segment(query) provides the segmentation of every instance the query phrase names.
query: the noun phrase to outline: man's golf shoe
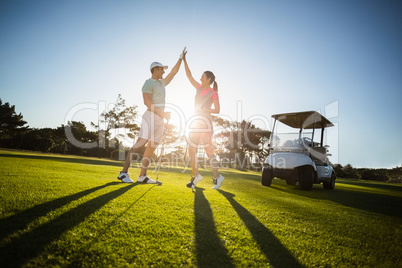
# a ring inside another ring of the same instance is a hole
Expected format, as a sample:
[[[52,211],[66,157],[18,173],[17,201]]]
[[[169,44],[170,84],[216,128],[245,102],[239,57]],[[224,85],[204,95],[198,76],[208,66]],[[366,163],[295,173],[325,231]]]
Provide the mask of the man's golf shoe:
[[[162,182],[153,180],[154,179],[150,179],[147,175],[143,176],[139,176],[137,180],[138,183],[153,184],[162,185]]]
[[[122,181],[124,183],[133,183],[133,180],[131,180],[128,174],[129,173],[120,172],[119,176],[118,174],[118,179]]]
[[[197,183],[203,179],[203,177],[199,174],[197,174],[197,175],[193,177],[189,183],[187,185],[188,188],[190,188],[194,189]]]

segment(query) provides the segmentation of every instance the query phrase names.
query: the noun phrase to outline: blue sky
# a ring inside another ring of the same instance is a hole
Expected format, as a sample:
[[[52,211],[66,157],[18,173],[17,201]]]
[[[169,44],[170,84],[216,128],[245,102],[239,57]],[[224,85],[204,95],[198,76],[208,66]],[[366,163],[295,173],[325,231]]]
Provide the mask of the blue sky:
[[[402,1],[396,1],[195,1],[103,1],[3,0],[0,4],[0,99],[14,105],[31,127],[59,127],[76,107],[104,107],[114,103],[119,93],[131,105],[137,105],[141,114],[144,110],[141,88],[145,80],[150,77],[149,66],[152,61],[159,61],[172,67],[176,62],[183,47],[187,47],[189,65],[197,81],[205,70],[212,70],[220,87],[221,115],[232,120],[249,119],[262,127],[269,127],[271,114],[309,110],[320,111],[336,124],[329,134],[328,143],[331,147],[332,161],[343,165],[350,164],[355,167],[393,167],[402,165],[401,119],[402,73]],[[167,89],[167,101],[181,109],[186,116],[192,111],[194,92],[182,68]],[[97,120],[98,110],[86,109],[75,113],[72,119],[86,123]]]

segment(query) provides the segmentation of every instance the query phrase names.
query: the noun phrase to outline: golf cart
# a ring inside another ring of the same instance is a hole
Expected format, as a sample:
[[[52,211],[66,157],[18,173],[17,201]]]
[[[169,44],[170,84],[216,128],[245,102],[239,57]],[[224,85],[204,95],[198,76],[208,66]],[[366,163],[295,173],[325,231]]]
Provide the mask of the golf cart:
[[[269,144],[268,155],[264,164],[262,175],[262,186],[270,186],[274,177],[285,180],[288,185],[296,185],[303,190],[311,190],[314,183],[319,184],[322,182],[324,189],[334,190],[336,176],[332,165],[328,159],[328,145],[324,145],[324,132],[325,128],[334,126],[331,122],[319,113],[314,111],[308,111],[304,112],[290,113],[272,115],[274,122]]]

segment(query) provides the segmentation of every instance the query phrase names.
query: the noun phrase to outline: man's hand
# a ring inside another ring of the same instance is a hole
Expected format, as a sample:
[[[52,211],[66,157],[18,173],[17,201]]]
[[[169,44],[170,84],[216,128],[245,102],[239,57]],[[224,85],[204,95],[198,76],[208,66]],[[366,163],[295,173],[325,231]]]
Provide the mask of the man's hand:
[[[162,117],[166,119],[166,120],[170,120],[171,116],[171,112],[163,112]]]
[[[179,70],[181,64],[184,56],[185,54],[186,46],[183,50],[182,54],[181,54],[179,59],[176,64],[172,69],[170,73],[166,76],[165,81],[166,81],[166,85],[169,85],[172,80]]]
[[[184,60],[182,59],[184,59],[187,52],[186,49],[186,48],[185,46],[180,56],[180,59]]]

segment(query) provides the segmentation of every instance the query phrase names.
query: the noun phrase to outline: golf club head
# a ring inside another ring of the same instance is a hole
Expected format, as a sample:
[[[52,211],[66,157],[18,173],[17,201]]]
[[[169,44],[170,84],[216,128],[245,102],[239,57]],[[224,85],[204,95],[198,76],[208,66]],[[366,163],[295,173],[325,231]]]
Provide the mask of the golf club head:
[[[159,186],[163,185],[162,184],[162,182],[158,181],[155,183]]]

